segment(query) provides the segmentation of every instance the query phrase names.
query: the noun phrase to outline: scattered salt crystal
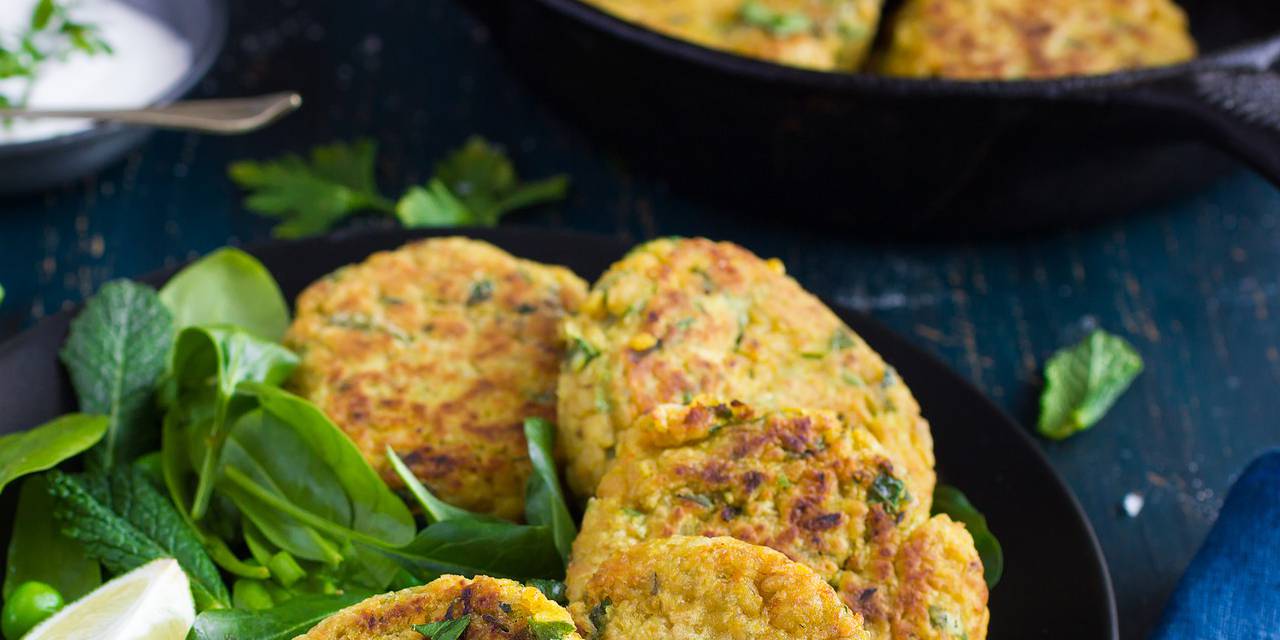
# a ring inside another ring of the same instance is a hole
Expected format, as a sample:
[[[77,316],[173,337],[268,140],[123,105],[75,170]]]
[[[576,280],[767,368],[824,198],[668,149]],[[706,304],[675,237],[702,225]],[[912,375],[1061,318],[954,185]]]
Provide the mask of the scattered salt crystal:
[[[1122,505],[1127,516],[1131,518],[1136,518],[1144,507],[1145,500],[1141,494],[1134,492],[1130,492],[1124,496]]]

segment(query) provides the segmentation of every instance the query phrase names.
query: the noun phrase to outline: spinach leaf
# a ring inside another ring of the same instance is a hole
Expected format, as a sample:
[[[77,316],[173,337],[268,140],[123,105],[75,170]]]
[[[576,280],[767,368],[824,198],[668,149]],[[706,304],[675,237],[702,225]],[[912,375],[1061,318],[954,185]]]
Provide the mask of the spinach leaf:
[[[89,555],[98,559],[109,570],[115,573],[124,573],[157,558],[171,557],[177,560],[190,579],[192,592],[198,606],[204,609],[230,606],[230,597],[216,567],[205,551],[199,539],[165,497],[146,480],[139,471],[131,467],[117,467],[109,472],[91,472],[77,477],[53,470],[48,477],[51,493],[55,500],[54,516],[66,536],[83,544]]]
[[[577,531],[575,523],[569,512],[555,467],[553,455],[555,435],[555,427],[548,421],[538,418],[531,418],[524,421],[524,429],[533,470],[527,484],[525,513],[527,521],[532,525],[545,525],[551,529],[553,540],[563,562],[567,567]]]
[[[470,615],[468,614],[452,620],[447,620],[418,625],[413,625],[413,629],[429,640],[458,640],[470,624]]]
[[[105,468],[118,464],[126,464],[149,448],[157,434],[152,394],[156,382],[164,372],[166,358],[173,334],[173,318],[150,287],[124,280],[106,283],[71,324],[68,338],[60,354],[76,390],[81,411],[109,416],[107,434],[90,456],[90,461]]]
[[[235,609],[206,611],[197,616],[193,630],[194,640],[290,640],[305,633],[317,624],[337,611],[360,602],[374,594],[360,591],[347,591],[339,595],[300,595],[269,609],[255,611]]]
[[[288,306],[274,278],[256,258],[238,249],[224,248],[196,261],[175,275],[160,291],[159,297],[172,313],[176,327],[180,329],[192,326],[233,325],[264,339],[274,341],[282,337],[289,324]]]
[[[349,438],[309,402],[279,389],[260,384],[243,383],[240,389],[256,398],[261,407],[241,416],[225,442],[219,485],[272,542],[297,555],[313,559],[272,538],[272,527],[283,522],[308,527],[337,541],[355,540],[374,545],[401,546],[412,540],[414,532],[413,516],[370,466]],[[280,517],[263,522],[262,510],[273,509]]]
[[[444,521],[461,518],[495,521],[500,521],[496,517],[476,513],[450,505],[432,494],[418,479],[389,445],[386,449],[388,457],[393,469],[409,491],[422,508],[428,522],[432,524]]]
[[[468,519],[456,519],[437,523],[424,528],[413,541],[404,547],[380,550],[416,579],[426,582],[445,574],[456,574],[465,576],[486,575],[516,579],[539,578],[562,578],[564,571],[549,530],[546,526],[519,525],[507,522],[490,522]]]
[[[972,505],[964,494],[956,488],[948,485],[938,484],[934,491],[932,511],[933,515],[944,514],[964,525],[974,540],[975,547],[983,563],[985,580],[989,588],[993,588],[999,581],[1002,575],[1004,563],[1002,547],[997,539],[989,529],[985,517]]]
[[[1076,346],[1057,352],[1045,366],[1046,385],[1040,399],[1041,411],[1038,426],[1039,433],[1051,439],[1062,440],[1095,424],[1114,404],[1143,369],[1142,359],[1127,341],[1102,330],[1096,330]]]
[[[12,590],[24,582],[34,580],[53,586],[69,603],[101,585],[101,573],[99,563],[88,556],[82,545],[61,533],[53,518],[54,503],[44,476],[34,476],[24,481],[20,491],[16,513],[13,519],[13,530],[8,549],[3,590],[3,597],[7,600]]]
[[[200,443],[201,458],[196,464],[197,484],[190,506],[191,517],[197,521],[204,517],[216,479],[217,465],[227,433],[235,417],[252,407],[252,402],[237,402],[236,387],[244,382],[258,382],[273,386],[282,383],[297,366],[298,360],[294,354],[279,345],[261,340],[246,332],[232,327],[187,327],[179,333],[172,352],[170,368],[174,388],[167,418],[185,422],[188,444]],[[165,457],[166,462],[173,463],[177,460],[171,455]]]
[[[526,586],[532,587],[538,590],[547,598],[552,601],[565,606],[569,604],[567,597],[567,588],[564,582],[558,580],[540,579],[535,578],[526,581]]]
[[[73,413],[58,418],[33,429],[0,437],[0,492],[12,481],[25,475],[49,469],[95,445],[105,436],[109,423],[108,417]]]

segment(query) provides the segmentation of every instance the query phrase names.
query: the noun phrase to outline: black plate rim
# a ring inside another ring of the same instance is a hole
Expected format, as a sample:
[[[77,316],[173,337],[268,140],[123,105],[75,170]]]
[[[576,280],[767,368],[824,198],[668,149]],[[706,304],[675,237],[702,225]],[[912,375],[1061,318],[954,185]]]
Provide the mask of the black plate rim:
[[[1106,558],[1091,522],[1076,496],[1033,438],[1015,419],[933,353],[916,346],[869,314],[822,299],[842,319],[854,317],[860,325],[870,328],[879,340],[894,342],[893,349],[911,352],[913,358],[933,369],[961,394],[968,396],[992,415],[998,417],[1003,429],[1013,433],[1030,453],[1034,462],[1046,472],[1053,488],[1069,505],[1072,514],[1083,531],[1100,578],[1107,625],[1109,629],[1107,640],[1119,640],[1118,613],[1113,583]],[[348,229],[322,236],[293,240],[275,240],[249,244],[240,248],[253,255],[312,245],[318,250],[325,245],[352,242],[373,243],[390,249],[417,239],[445,236],[464,236],[503,245],[505,241],[527,241],[532,237],[549,243],[559,241],[614,246],[619,260],[633,243],[628,239],[581,231],[515,226],[497,228],[405,229],[396,228]],[[83,307],[80,303],[44,318],[31,327],[0,344],[0,363],[10,357],[51,327],[65,324]],[[195,259],[173,266],[155,270],[131,279],[158,287]]]
[[[184,75],[159,97],[152,105],[165,105],[180,99],[195,87],[207,74],[223,50],[229,29],[229,12],[227,0],[205,0],[210,6],[211,19],[203,36],[203,42],[191,43],[201,48],[195,50],[191,63]],[[0,160],[43,153],[50,150],[64,149],[77,146],[118,133],[130,127],[119,123],[93,124],[89,129],[64,135],[11,144],[0,144]]]
[[[1046,79],[966,81],[934,78],[914,78],[877,75],[863,72],[847,73],[816,70],[789,66],[766,60],[747,57],[693,43],[622,19],[582,0],[535,0],[550,9],[588,26],[598,32],[616,37],[660,55],[674,57],[699,66],[727,73],[736,77],[772,83],[781,83],[800,89],[821,89],[836,92],[882,94],[892,96],[920,96],[998,98],[1002,97],[1058,99],[1073,94],[1128,88],[1138,85],[1183,76],[1203,70],[1239,65],[1237,61],[1272,52],[1280,46],[1280,29],[1270,36],[1239,43],[1182,63],[1093,75]]]

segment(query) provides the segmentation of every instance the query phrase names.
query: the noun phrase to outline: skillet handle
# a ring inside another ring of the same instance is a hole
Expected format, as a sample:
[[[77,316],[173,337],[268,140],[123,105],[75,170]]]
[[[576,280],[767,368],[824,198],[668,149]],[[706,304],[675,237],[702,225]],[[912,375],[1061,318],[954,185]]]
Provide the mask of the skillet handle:
[[[1266,66],[1224,66],[1213,68],[1204,68],[1132,90],[1130,97],[1147,106],[1176,113],[1191,120],[1208,142],[1246,162],[1274,184],[1280,185],[1280,73]]]

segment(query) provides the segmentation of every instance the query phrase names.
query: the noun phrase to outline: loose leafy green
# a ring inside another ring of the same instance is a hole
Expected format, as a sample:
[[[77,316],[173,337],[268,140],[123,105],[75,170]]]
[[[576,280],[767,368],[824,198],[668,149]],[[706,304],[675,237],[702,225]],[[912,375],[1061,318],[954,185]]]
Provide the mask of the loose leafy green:
[[[466,519],[456,519],[437,523],[424,528],[411,543],[401,548],[380,550],[415,578],[425,582],[445,574],[455,574],[467,576],[486,575],[518,579],[527,578],[559,578],[563,576],[564,568],[547,527]]]
[[[231,606],[230,597],[216,567],[205,551],[200,541],[165,497],[133,467],[117,467],[109,472],[92,472],[76,477],[57,471],[51,471],[47,479],[56,504],[54,515],[65,535],[83,544],[87,552],[114,573],[124,573],[157,558],[174,557],[189,577],[197,605],[204,609]]]
[[[565,198],[569,182],[563,175],[523,184],[517,177],[513,165],[501,149],[476,136],[437,165],[435,175],[422,186],[411,186],[395,203],[382,196],[374,182],[375,145],[366,139],[350,144],[337,143],[313,149],[309,161],[292,155],[265,162],[241,161],[230,166],[231,179],[250,192],[245,205],[252,211],[284,219],[273,231],[277,236],[300,237],[323,233],[345,217],[364,211],[395,215],[405,227],[494,226],[504,214],[518,209]]]
[[[1143,369],[1142,357],[1125,340],[1101,330],[1095,330],[1079,344],[1056,353],[1045,366],[1046,385],[1040,399],[1041,410],[1038,429],[1041,434],[1052,439],[1061,440],[1092,426],[1110,409]]]
[[[172,312],[176,328],[180,330],[192,326],[232,325],[266,340],[277,341],[282,337],[289,324],[288,306],[278,285],[266,268],[253,256],[234,248],[224,248],[203,257],[176,274],[160,291],[160,299]]]
[[[3,303],[3,301],[5,297],[5,290],[3,286],[4,285],[0,285],[0,303]]]
[[[530,620],[530,629],[533,633],[536,640],[562,640],[567,637],[576,630],[575,626],[571,623],[563,621],[550,621]]]
[[[109,423],[106,417],[73,413],[61,417],[28,431],[11,434],[0,437],[0,491],[11,482],[25,475],[49,469],[95,445],[105,436]]]
[[[1004,573],[1004,550],[1000,546],[1000,542],[987,526],[987,520],[959,489],[941,483],[933,491],[933,514],[945,513],[953,520],[962,524],[973,538],[973,545],[978,551],[978,557],[982,558],[983,577],[987,579],[987,588],[995,587]]]
[[[903,505],[910,501],[910,495],[902,481],[887,473],[881,472],[874,480],[868,491],[867,499],[869,503],[878,503],[884,505],[885,511],[891,514],[896,514],[901,512]]]
[[[554,462],[555,427],[548,421],[538,418],[528,418],[523,424],[533,470],[527,485],[525,510],[527,521],[533,525],[545,525],[551,529],[554,542],[563,562],[567,566],[577,532],[575,523],[567,507]]]
[[[787,12],[777,11],[773,9],[759,0],[746,0],[740,10],[740,16],[743,23],[762,29],[775,36],[784,37],[801,34],[812,30],[814,26],[812,19],[805,13],[798,11]]]
[[[451,505],[438,498],[425,487],[389,445],[386,452],[392,468],[421,507],[429,524],[460,518],[479,519],[497,521],[498,519],[482,514],[477,514]]]
[[[470,624],[470,614],[451,620],[441,621],[418,625],[413,625],[414,630],[423,635],[428,640],[458,640]]]
[[[81,411],[104,415],[109,419],[106,435],[90,456],[91,462],[105,468],[118,464],[126,464],[149,448],[156,436],[152,390],[165,369],[165,360],[173,335],[173,319],[152,288],[125,280],[106,283],[71,324],[69,335],[60,355],[67,368],[78,397]]]
[[[305,633],[321,621],[340,609],[353,605],[372,595],[368,592],[358,591],[348,591],[339,595],[304,595],[294,597],[283,603],[269,609],[254,611],[233,609],[206,611],[197,616],[193,631],[195,640],[290,640]]]
[[[62,534],[53,518],[54,503],[44,476],[34,476],[23,482],[14,519],[13,530],[7,554],[3,592],[3,597],[7,600],[13,589],[24,582],[35,580],[52,586],[69,602],[84,595],[101,584],[100,564],[88,556],[82,545]]]
[[[192,519],[203,519],[216,480],[217,462],[221,456],[222,446],[233,421],[252,405],[243,401],[237,402],[236,389],[242,383],[252,381],[276,386],[286,379],[297,365],[297,357],[285,348],[259,339],[246,332],[230,327],[188,327],[179,333],[172,352],[170,368],[174,390],[166,419],[185,424],[187,446],[202,453],[196,468],[198,481],[190,507]],[[175,445],[169,445],[170,453],[164,460],[170,465],[178,463]],[[176,475],[171,470],[166,475]]]
[[[558,580],[540,579],[535,579],[527,580],[526,585],[537,589],[547,598],[562,605],[568,605],[567,592],[567,588],[564,582]]]
[[[260,406],[239,419],[227,438],[222,456],[223,470],[218,487],[232,497],[245,513],[271,539],[272,531],[256,519],[262,508],[271,508],[297,522],[338,540],[352,539],[375,545],[400,546],[414,539],[413,516],[370,466],[351,440],[313,404],[267,384],[245,384],[241,388],[255,397]],[[271,540],[280,547],[305,558],[279,540]]]
[[[245,202],[247,208],[255,212],[283,220],[273,231],[276,236],[294,238],[324,233],[335,223],[356,212],[370,210],[391,213],[395,205],[379,193],[375,179],[376,144],[370,140],[362,139],[349,144],[335,143],[313,148],[307,160],[292,154],[265,162],[245,161],[233,163],[229,168],[229,175],[234,182],[251,193]]]

